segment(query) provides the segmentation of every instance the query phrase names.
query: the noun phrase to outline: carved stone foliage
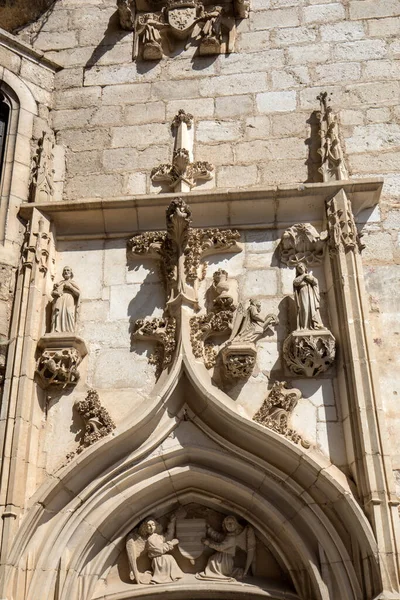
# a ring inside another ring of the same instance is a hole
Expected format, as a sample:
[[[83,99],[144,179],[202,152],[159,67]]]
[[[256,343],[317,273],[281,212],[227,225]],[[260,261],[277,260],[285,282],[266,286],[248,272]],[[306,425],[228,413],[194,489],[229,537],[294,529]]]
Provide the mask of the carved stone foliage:
[[[328,236],[329,249],[331,253],[354,250],[361,252],[366,247],[361,241],[362,235],[358,233],[355,223],[353,213],[349,202],[343,193],[339,204],[337,197],[332,198],[326,202],[326,206],[328,225]]]
[[[171,362],[176,346],[176,319],[172,317],[144,319],[136,320],[133,335],[134,339],[144,339],[155,340],[157,343],[155,352],[150,356],[149,360],[150,364],[155,364],[157,368],[157,374],[160,374]]]
[[[115,429],[115,425],[109,414],[105,408],[101,406],[97,390],[91,389],[84,400],[77,401],[74,405],[74,407],[84,421],[85,427],[83,437],[77,450],[77,453],[81,453],[85,449],[110,433]]]
[[[261,407],[253,417],[254,421],[286,437],[295,443],[299,443],[305,448],[310,448],[310,443],[303,439],[302,436],[290,427],[290,422],[291,416],[298,402],[302,396],[300,390],[293,388],[289,388],[286,382],[274,382],[272,387],[267,397],[264,401]]]
[[[222,252],[237,252],[241,250],[237,243],[240,238],[239,232],[235,230],[205,229],[191,229],[191,210],[183,198],[177,198],[171,202],[166,212],[166,218],[167,232],[157,231],[136,235],[127,243],[133,254],[142,255],[146,254],[159,259],[162,276],[165,284],[167,296],[167,309],[169,310],[185,301],[197,308],[197,283],[203,276],[201,261],[206,255]]]
[[[318,233],[312,225],[308,223],[300,223],[292,226],[283,233],[279,248],[281,261],[288,266],[296,266],[301,262],[309,266],[314,266],[320,264],[323,259],[325,251],[327,236],[327,232]]]
[[[283,354],[286,362],[292,372],[297,375],[303,375],[309,377],[314,377],[326,371],[333,363],[335,358],[336,348],[335,338],[329,330],[322,330],[318,331],[296,331],[290,334],[286,339],[283,346]]]
[[[191,209],[181,197],[172,201],[166,210],[166,231],[149,232],[134,236],[128,243],[128,247],[134,255],[148,255],[158,259],[161,275],[166,288],[167,300],[164,318],[140,320],[134,324],[134,337],[154,339],[161,345],[150,360],[163,370],[170,364],[178,336],[176,315],[179,307],[184,303],[198,309],[197,285],[204,275],[204,268],[201,264],[202,259],[209,254],[228,251],[235,252],[242,251],[237,241],[241,238],[239,232],[235,230],[205,229],[191,229]],[[216,294],[216,306],[229,305],[229,293],[225,288],[227,284],[221,281],[215,285]],[[201,334],[198,341],[201,342]]]
[[[297,329],[286,338],[283,347],[283,352],[286,362],[293,373],[313,377],[327,370],[333,362],[335,357],[335,339],[329,330],[324,327],[320,314],[320,295],[318,282],[303,263],[299,263],[296,268],[296,275],[293,284],[297,316]]]
[[[195,569],[199,559],[204,567],[196,573],[196,578],[201,581],[234,581],[245,577],[254,571],[256,552],[256,536],[253,528],[246,523],[241,524],[235,515],[222,516],[214,511],[197,509],[192,507],[190,519],[184,507],[171,515],[167,520],[163,519],[164,525],[152,515],[148,517],[128,535],[126,544],[131,580],[137,584],[157,584],[177,581],[183,578],[187,571],[187,563],[182,558],[188,559]],[[245,562],[242,567],[237,565],[235,559],[238,548],[245,553]],[[143,571],[141,565],[150,566],[149,570]],[[175,549],[179,551],[172,556],[171,552]],[[219,529],[214,529],[216,521]],[[206,553],[206,561],[201,557]]]
[[[236,29],[236,19],[248,18],[250,6],[249,0],[221,0],[215,5],[209,0],[160,0],[155,2],[150,0],[117,0],[117,4],[122,28],[134,31],[134,48],[133,57],[137,58],[140,54],[144,60],[159,60],[167,53],[174,51],[179,41],[184,41],[186,49],[192,42],[198,45],[200,55],[208,55],[233,52],[235,47]]]
[[[38,345],[39,355],[36,365],[36,372],[40,385],[45,389],[51,386],[63,389],[69,386],[74,386],[78,383],[79,377],[78,367],[87,353],[87,351],[84,341],[80,338],[72,334],[46,334],[39,340]]]
[[[348,179],[348,174],[343,159],[343,153],[341,148],[338,130],[337,120],[333,113],[332,109],[329,103],[330,98],[327,92],[323,92],[317,98],[320,102],[320,110],[318,114],[320,125],[320,132],[321,144],[319,152],[321,156],[321,166],[319,169],[323,177],[323,181],[342,180]]]
[[[37,151],[32,160],[31,178],[30,185],[30,202],[46,202],[51,200],[54,193],[54,178],[53,159],[54,137],[47,132],[43,132],[42,136],[38,141]]]
[[[172,162],[171,164],[162,164],[152,170],[151,175],[152,180],[156,182],[167,182],[173,191],[182,192],[190,191],[195,185],[197,180],[212,180],[214,168],[210,163],[203,161],[199,161],[193,162],[193,135],[191,135],[194,121],[193,116],[181,109],[175,117],[172,124],[175,131],[175,143]]]
[[[191,340],[193,352],[196,358],[203,358],[206,368],[209,369],[216,365],[217,349],[211,344],[206,344],[207,340],[211,337],[231,333],[233,316],[236,309],[237,301],[237,294],[234,284],[237,282],[229,279],[228,274],[225,270],[219,269],[213,275],[213,283],[208,291],[212,294],[212,310],[205,315],[192,317],[190,321],[191,333]]]
[[[245,379],[250,376],[255,366],[257,353],[256,342],[264,336],[270,328],[278,323],[277,316],[269,314],[264,318],[260,317],[261,305],[259,301],[251,299],[246,309],[241,303],[237,309],[233,319],[231,336],[221,349],[220,353],[224,367],[225,374],[228,378],[239,379]]]

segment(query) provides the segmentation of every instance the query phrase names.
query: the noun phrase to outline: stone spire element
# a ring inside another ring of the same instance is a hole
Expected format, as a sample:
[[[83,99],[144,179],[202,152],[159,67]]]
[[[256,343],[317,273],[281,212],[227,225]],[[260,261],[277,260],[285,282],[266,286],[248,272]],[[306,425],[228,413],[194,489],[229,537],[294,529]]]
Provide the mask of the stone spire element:
[[[196,180],[211,180],[213,176],[214,166],[205,161],[198,161],[194,162],[193,147],[194,119],[192,115],[180,109],[174,118],[172,125],[175,131],[175,142],[172,163],[162,164],[152,170],[151,175],[151,179],[155,182],[167,182],[172,190],[176,192],[189,192],[196,184]]]
[[[332,110],[330,103],[330,98],[327,92],[322,92],[317,98],[320,103],[320,110],[318,114],[320,125],[319,133],[321,140],[320,150],[318,151],[321,156],[321,165],[319,170],[323,177],[323,181],[345,180],[348,179],[348,174],[344,163],[342,150],[339,137],[337,119]]]

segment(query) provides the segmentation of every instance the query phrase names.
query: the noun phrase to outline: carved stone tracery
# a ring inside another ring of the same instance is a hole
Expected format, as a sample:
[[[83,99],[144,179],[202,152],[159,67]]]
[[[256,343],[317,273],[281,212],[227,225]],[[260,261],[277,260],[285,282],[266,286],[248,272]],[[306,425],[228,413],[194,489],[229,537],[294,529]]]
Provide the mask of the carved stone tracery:
[[[322,92],[317,98],[320,102],[320,110],[318,114],[320,125],[319,131],[321,142],[319,153],[321,157],[321,166],[319,170],[323,177],[323,181],[342,180],[348,179],[348,173],[343,158],[343,153],[340,142],[338,130],[337,119],[333,112],[332,108],[329,103],[330,97],[327,92]]]

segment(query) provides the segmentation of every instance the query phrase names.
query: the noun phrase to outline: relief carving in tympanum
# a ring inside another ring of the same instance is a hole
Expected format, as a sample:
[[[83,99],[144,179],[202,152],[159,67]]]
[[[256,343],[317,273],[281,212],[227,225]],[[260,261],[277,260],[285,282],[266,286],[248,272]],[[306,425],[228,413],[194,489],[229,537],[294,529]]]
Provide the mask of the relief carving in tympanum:
[[[52,292],[51,319],[51,332],[41,337],[38,343],[39,356],[37,360],[36,371],[40,385],[45,389],[51,386],[62,388],[76,385],[79,379],[79,365],[87,353],[85,342],[75,334],[81,294],[78,286],[73,279],[73,273],[71,268],[67,266],[63,268],[63,279],[54,285]]]
[[[314,377],[327,370],[333,363],[335,356],[335,339],[330,331],[323,326],[320,313],[320,298],[319,285],[317,280],[303,263],[299,263],[296,267],[296,275],[293,285],[297,317],[297,329],[286,338],[283,347],[283,354],[286,362],[293,373],[310,377]]]
[[[167,519],[163,518],[164,526],[154,516],[149,516],[127,536],[126,547],[130,570],[130,579],[137,584],[158,584],[178,581],[186,575],[185,567],[188,563],[183,559],[188,559],[191,566],[189,571],[198,581],[227,581],[232,582],[245,578],[254,571],[256,555],[256,536],[253,528],[246,523],[241,524],[236,516],[232,515],[225,516],[212,510],[192,507],[189,518],[185,509],[181,507]],[[245,553],[245,561],[237,560],[238,548]]]

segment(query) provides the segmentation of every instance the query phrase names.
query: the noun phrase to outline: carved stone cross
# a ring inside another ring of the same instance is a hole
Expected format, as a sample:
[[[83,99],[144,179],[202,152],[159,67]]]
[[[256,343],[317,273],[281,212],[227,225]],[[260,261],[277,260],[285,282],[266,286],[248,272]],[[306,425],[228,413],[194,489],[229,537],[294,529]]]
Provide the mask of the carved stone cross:
[[[133,254],[151,256],[158,260],[167,296],[165,315],[162,328],[159,323],[154,327],[154,319],[148,320],[141,320],[136,322],[134,336],[139,337],[152,337],[163,345],[163,358],[158,363],[160,368],[164,368],[172,360],[171,341],[172,335],[176,341],[179,327],[179,310],[182,305],[190,306],[196,310],[198,309],[198,283],[204,276],[204,265],[200,263],[205,256],[217,253],[236,252],[242,251],[238,242],[241,234],[236,230],[212,228],[206,229],[195,229],[191,227],[191,210],[183,198],[175,198],[169,205],[166,212],[166,231],[155,231],[136,235],[128,241],[128,247]],[[168,343],[168,353],[165,352],[166,342]],[[168,329],[168,341],[165,334]]]
[[[194,187],[197,180],[210,180],[213,176],[214,167],[209,163],[205,161],[198,161],[194,162],[193,153],[193,116],[181,109],[173,120],[172,125],[176,132],[174,149],[172,163],[162,164],[152,170],[151,175],[152,180],[156,182],[164,182],[168,183],[171,189],[176,192],[189,192]]]

